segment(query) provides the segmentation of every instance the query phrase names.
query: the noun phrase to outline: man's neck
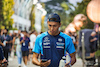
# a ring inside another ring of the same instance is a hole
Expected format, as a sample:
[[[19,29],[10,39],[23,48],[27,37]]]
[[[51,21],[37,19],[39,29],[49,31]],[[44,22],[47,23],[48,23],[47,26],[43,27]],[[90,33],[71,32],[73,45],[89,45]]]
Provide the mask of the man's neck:
[[[55,34],[53,35],[49,30],[48,32],[49,34],[53,36],[55,36],[59,34],[61,32],[59,31]]]

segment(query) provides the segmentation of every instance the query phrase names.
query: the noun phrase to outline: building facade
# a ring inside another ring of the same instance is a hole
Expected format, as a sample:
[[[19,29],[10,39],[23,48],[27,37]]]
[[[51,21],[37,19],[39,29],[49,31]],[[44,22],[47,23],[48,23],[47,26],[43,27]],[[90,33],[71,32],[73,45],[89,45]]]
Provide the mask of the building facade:
[[[14,20],[14,22],[13,27],[18,29],[24,31],[24,30],[29,31],[29,30],[31,26],[31,21],[29,20],[31,11],[32,10],[32,6],[35,5],[34,11],[35,13],[35,28],[38,33],[42,32],[41,31],[41,23],[42,17],[46,15],[48,13],[46,11],[38,1],[39,0],[14,0],[15,4],[13,9],[15,13],[14,14],[12,17]]]
[[[24,31],[24,30],[29,31],[31,25],[31,21],[29,19],[32,7],[33,3],[33,0],[14,0],[15,4],[13,9],[15,13],[14,13],[12,17],[14,20],[14,22],[13,27],[18,29]]]

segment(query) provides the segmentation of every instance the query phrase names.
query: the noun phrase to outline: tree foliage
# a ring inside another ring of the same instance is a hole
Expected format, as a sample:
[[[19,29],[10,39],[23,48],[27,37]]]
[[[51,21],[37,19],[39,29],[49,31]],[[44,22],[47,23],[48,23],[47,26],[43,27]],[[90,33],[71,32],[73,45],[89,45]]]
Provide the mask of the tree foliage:
[[[65,3],[67,2],[63,2],[62,1],[61,6],[64,10],[68,10],[69,8],[69,6]]]
[[[48,14],[52,13],[56,13],[60,15],[61,19],[61,24],[62,22],[61,27],[60,29],[63,30],[66,28],[67,23],[66,20],[67,22],[67,17],[66,10],[69,10],[70,8],[68,2],[68,0],[52,0],[45,3],[45,6],[46,4],[45,8]]]
[[[79,3],[78,1],[77,6],[74,6],[67,1],[69,0],[50,0],[52,1],[45,2],[45,6],[46,4],[45,8],[48,14],[53,13],[58,13],[60,15],[61,19],[61,24],[62,22],[61,29],[62,30],[64,30],[67,26],[67,25],[73,21],[74,17],[78,14],[85,14],[83,15],[87,16],[86,12],[86,10],[88,3],[92,0],[83,0],[83,1]],[[94,23],[87,17],[87,19],[88,23],[82,27],[82,29],[86,28],[91,29],[93,29],[94,25]],[[72,8],[72,7],[76,9],[74,11]]]
[[[68,2],[68,0],[53,0],[45,2],[45,6],[46,4],[45,8],[47,11],[47,13],[51,13],[55,11],[62,11],[63,9],[61,5],[61,3],[66,2]]]
[[[14,3],[14,1],[12,0],[1,0],[0,3],[0,28],[3,28],[12,29],[13,19],[10,17],[13,15],[14,11],[12,10]]]
[[[35,5],[33,5],[32,8],[30,15],[31,25],[30,31],[31,30],[35,29],[35,25],[34,27],[35,23],[35,10],[34,12]]]

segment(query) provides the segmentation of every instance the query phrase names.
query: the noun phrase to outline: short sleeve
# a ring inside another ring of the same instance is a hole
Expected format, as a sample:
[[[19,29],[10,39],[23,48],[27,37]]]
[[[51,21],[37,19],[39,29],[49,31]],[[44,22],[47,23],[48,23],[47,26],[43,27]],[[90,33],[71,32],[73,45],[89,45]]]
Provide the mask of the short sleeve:
[[[75,52],[75,48],[71,38],[67,38],[66,42],[65,45],[66,43],[66,48],[65,48],[68,53],[70,54]]]
[[[39,44],[40,38],[38,37],[37,36],[34,47],[32,51],[39,54],[41,50],[40,43]]]
[[[21,36],[20,41],[23,39]]]

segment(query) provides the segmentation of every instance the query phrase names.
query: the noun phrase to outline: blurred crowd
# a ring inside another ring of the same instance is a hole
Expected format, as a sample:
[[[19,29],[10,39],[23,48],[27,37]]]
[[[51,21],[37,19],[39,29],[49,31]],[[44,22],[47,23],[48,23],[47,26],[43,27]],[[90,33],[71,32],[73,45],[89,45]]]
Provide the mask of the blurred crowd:
[[[1,59],[0,60],[1,61],[4,59],[5,58],[8,63],[9,61],[9,57],[10,57],[14,58],[16,54],[18,58],[18,63],[19,65],[17,66],[21,67],[22,59],[22,57],[25,65],[24,67],[28,66],[27,65],[27,62],[31,60],[29,59],[32,58],[32,49],[33,49],[36,37],[38,34],[35,30],[29,32],[29,33],[26,31],[21,31],[19,30],[16,32],[13,31],[13,33],[8,31],[7,29],[1,29],[0,32],[0,47],[1,47],[3,52],[1,53],[3,54],[0,54],[1,55],[5,57]],[[0,63],[1,64],[3,62]]]
[[[76,32],[70,32],[70,31],[66,34],[70,36],[72,40],[76,50],[77,50],[78,42],[78,37]]]
[[[1,55],[4,55],[4,58],[0,59],[0,64],[6,62],[9,62],[8,58],[9,60],[9,56],[10,57],[14,58],[15,56],[16,55],[17,55],[18,61],[18,66],[21,67],[22,60],[23,58],[24,65],[25,63],[24,67],[27,67],[27,63],[29,63],[33,60],[31,59],[32,57],[32,50],[34,46],[35,40],[37,36],[38,35],[39,35],[35,30],[29,32],[29,33],[26,31],[21,31],[19,30],[16,32],[13,31],[13,33],[10,32],[6,29],[1,29],[0,32],[0,48],[2,48],[3,54]],[[95,57],[95,52],[97,48],[97,42],[98,38],[96,32],[93,31],[89,37],[89,41],[90,55],[91,57]],[[77,53],[79,51],[77,51],[78,49],[78,40],[79,42],[78,38],[79,38],[76,32],[71,32],[69,31],[67,35],[69,35],[71,37],[76,50]],[[9,65],[8,63],[6,64]],[[41,31],[40,35],[41,33],[42,33]],[[1,61],[2,59],[2,63]]]

